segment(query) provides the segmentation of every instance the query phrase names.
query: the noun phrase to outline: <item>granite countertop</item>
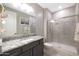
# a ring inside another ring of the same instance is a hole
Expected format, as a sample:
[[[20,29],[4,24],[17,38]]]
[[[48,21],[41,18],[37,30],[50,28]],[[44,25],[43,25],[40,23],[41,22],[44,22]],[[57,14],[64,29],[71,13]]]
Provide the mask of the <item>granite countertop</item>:
[[[2,43],[2,52],[5,52],[16,48],[29,43],[40,39],[44,37],[42,36],[30,36],[32,37],[21,38],[23,39],[18,39],[7,41]]]

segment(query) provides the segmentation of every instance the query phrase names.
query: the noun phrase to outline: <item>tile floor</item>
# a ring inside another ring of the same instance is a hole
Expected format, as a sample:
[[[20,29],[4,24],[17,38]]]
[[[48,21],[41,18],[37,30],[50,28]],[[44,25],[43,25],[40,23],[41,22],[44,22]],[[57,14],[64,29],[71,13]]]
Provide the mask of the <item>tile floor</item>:
[[[47,42],[49,43],[45,43],[44,46],[44,55],[47,56],[77,56],[78,55],[77,50],[74,46],[65,45],[60,43],[54,42]]]

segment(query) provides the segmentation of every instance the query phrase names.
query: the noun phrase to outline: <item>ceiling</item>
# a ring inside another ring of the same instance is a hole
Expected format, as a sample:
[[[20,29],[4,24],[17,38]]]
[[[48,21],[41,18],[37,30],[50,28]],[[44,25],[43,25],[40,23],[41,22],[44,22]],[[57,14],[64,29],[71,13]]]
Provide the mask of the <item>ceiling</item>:
[[[47,8],[52,12],[58,11],[58,10],[66,8],[74,5],[76,3],[39,3],[39,5],[43,8]]]

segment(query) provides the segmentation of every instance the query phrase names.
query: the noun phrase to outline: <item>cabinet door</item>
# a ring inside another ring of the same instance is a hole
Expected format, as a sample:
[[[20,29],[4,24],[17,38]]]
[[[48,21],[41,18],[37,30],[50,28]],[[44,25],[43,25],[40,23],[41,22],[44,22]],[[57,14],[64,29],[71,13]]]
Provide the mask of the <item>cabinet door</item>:
[[[32,50],[32,55],[35,56],[43,56],[43,44],[39,44],[41,45],[35,46]]]
[[[9,51],[5,52],[4,51],[4,56],[19,56],[21,52],[21,48],[17,48]]]
[[[22,47],[22,52],[24,52],[34,47],[35,46],[39,45],[39,41],[36,41],[32,42],[23,46]]]
[[[21,52],[23,53],[19,56],[32,56],[32,49],[28,49],[30,50],[26,50],[25,52]]]

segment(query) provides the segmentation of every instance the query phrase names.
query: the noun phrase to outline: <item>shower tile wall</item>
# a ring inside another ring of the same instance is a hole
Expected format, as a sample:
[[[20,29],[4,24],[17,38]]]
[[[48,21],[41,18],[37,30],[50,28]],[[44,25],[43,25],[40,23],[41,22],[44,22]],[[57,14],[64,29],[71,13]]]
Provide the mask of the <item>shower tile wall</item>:
[[[67,17],[67,16],[70,16],[75,15],[75,6],[73,6],[68,8],[55,12],[52,17],[54,18],[51,20],[57,20],[55,21],[57,22],[53,23],[48,22],[48,40],[46,41],[50,42],[54,42],[52,41],[57,42],[69,45],[74,45],[74,38],[75,26],[76,22],[75,21],[75,16],[71,17]],[[63,18],[61,17],[65,17],[67,18]]]
[[[75,17],[69,17],[71,18],[60,19],[62,20],[53,24],[53,38],[52,36],[53,40],[53,41],[61,43],[70,45],[74,45],[74,39],[75,25]]]

